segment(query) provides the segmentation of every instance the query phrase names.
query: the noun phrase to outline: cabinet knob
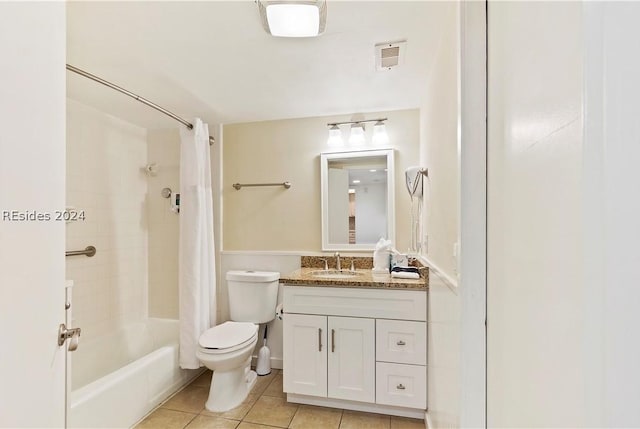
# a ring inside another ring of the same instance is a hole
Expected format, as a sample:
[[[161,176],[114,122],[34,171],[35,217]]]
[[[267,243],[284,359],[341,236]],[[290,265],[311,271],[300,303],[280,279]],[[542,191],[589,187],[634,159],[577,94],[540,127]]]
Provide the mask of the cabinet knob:
[[[399,340],[398,342],[397,340],[397,345],[402,346],[406,345],[406,344],[403,340]]]
[[[406,389],[404,385],[403,384],[399,384],[395,387],[399,390],[404,390]]]

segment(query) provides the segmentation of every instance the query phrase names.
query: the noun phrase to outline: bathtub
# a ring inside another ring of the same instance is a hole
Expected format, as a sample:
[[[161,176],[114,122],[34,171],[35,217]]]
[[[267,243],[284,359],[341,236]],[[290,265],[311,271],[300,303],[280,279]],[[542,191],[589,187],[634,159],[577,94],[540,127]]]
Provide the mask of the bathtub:
[[[77,352],[70,353],[71,365],[71,392],[69,399],[67,426],[71,428],[129,428],[164,400],[204,370],[181,370],[178,365],[178,321],[166,319],[148,319],[148,320],[128,326],[93,341],[81,342]]]

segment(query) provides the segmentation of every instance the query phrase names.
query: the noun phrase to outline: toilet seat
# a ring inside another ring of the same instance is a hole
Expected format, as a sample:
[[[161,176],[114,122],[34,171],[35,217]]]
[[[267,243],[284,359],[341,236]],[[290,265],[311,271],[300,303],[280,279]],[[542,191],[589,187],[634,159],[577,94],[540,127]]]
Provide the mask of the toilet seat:
[[[258,332],[258,326],[249,322],[235,322],[229,321],[211,328],[206,331],[200,336],[199,341],[200,350],[204,353],[211,354],[228,353],[245,347],[256,339]]]

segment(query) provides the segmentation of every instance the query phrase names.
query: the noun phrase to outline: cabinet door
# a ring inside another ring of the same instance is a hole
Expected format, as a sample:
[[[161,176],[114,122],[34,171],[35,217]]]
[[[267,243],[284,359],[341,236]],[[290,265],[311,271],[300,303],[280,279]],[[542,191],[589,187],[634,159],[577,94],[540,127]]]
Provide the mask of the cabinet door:
[[[328,333],[329,337],[328,358],[328,397],[332,398],[368,402],[375,402],[375,319],[340,317],[328,317]]]
[[[283,353],[283,392],[326,397],[327,395],[327,316],[291,314],[285,314],[283,324]]]

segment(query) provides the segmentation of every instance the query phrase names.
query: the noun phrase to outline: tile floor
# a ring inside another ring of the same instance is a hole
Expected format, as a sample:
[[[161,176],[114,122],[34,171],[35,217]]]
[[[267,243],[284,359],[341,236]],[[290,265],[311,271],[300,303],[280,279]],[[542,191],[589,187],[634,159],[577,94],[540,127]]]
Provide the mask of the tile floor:
[[[282,390],[282,372],[274,369],[270,375],[259,377],[254,388],[242,405],[225,413],[214,413],[207,411],[204,407],[208,394],[211,377],[211,371],[206,372],[181,391],[168,400],[143,420],[135,429],[270,429],[277,428],[312,429],[425,429],[424,422],[420,420],[336,409],[293,404],[286,402],[285,395]]]

